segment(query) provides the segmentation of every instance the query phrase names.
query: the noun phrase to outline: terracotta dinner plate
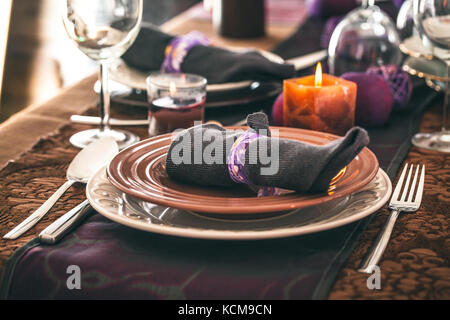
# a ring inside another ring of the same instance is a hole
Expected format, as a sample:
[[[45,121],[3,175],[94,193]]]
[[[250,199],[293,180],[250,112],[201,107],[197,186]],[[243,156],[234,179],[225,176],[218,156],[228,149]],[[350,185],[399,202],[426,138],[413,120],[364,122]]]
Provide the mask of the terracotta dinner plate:
[[[200,212],[229,214],[273,212],[290,210],[324,203],[350,194],[360,189],[371,181],[375,176],[378,170],[378,161],[376,157],[368,148],[364,148],[356,158],[346,167],[345,172],[335,183],[328,193],[316,194],[300,194],[286,189],[281,195],[258,198],[244,186],[238,186],[234,188],[219,188],[195,186],[172,181],[167,175],[165,168],[166,154],[171,143],[172,134],[166,134],[139,142],[122,151],[112,160],[107,168],[107,177],[113,185],[125,193],[149,202],[175,208]],[[272,127],[279,130],[279,137],[301,141],[313,144],[322,145],[339,137],[321,132],[292,128]],[[246,129],[246,127],[227,127],[227,129]]]

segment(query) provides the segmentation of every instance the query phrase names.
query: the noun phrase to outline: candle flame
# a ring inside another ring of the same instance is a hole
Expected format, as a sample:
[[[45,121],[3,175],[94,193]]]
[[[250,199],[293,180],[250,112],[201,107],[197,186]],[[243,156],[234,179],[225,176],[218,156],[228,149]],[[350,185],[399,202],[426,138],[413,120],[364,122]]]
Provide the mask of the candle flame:
[[[322,67],[320,62],[318,62],[316,67],[315,78],[315,86],[317,87],[321,87],[322,85]]]
[[[170,82],[169,85],[169,92],[171,96],[175,95],[176,91],[177,91],[176,88],[176,84],[174,82]]]

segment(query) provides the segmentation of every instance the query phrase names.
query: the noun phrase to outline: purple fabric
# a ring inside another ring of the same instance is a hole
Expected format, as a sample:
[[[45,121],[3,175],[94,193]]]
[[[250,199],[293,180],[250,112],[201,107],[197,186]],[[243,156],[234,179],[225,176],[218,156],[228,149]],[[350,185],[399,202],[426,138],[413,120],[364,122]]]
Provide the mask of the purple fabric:
[[[393,0],[393,2],[397,8],[400,8],[403,4],[405,1],[406,0]]]
[[[171,73],[181,73],[181,66],[189,50],[195,46],[202,45],[207,46],[211,44],[208,38],[200,32],[196,31],[192,31],[185,35],[174,37],[170,42],[166,50],[165,58],[162,64],[161,69],[162,72]]]
[[[356,0],[307,0],[305,4],[306,4],[306,8],[309,16],[316,18],[326,18],[330,17],[334,15],[342,15],[348,13],[359,5]]]
[[[337,25],[341,22],[344,17],[345,16],[333,16],[328,19],[326,23],[323,31],[321,35],[320,42],[322,48],[324,49],[328,49],[329,43],[332,35]]]
[[[407,107],[409,101],[411,97],[413,87],[411,79],[408,73],[398,66],[394,65],[384,65],[386,66],[375,67],[371,67],[365,72],[371,74],[376,74],[382,76],[386,81],[388,85],[392,95],[393,103],[393,110],[399,110]]]
[[[310,299],[314,293],[310,290],[320,279],[323,273],[323,268],[336,254],[333,243],[329,243],[325,238],[315,235],[299,238],[264,241],[243,241],[233,242],[186,239],[152,234],[132,229],[108,220],[96,213],[74,232],[56,246],[48,246],[40,245],[29,250],[21,257],[15,270],[8,298],[13,299],[272,299]],[[67,288],[66,281],[69,276],[66,272],[69,265],[76,265],[80,267],[82,278],[80,290]],[[346,238],[348,233],[343,228],[339,233],[339,238]],[[314,252],[320,247],[320,252]]]

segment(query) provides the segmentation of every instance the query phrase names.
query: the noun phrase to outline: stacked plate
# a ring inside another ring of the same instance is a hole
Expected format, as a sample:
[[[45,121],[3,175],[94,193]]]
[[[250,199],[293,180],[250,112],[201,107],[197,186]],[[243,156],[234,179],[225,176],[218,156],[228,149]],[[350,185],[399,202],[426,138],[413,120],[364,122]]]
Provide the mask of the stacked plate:
[[[281,195],[258,198],[244,187],[231,189],[223,188],[209,188],[182,184],[170,180],[165,171],[165,158],[171,142],[171,133],[142,141],[124,150],[115,157],[108,166],[95,174],[87,184],[87,197],[94,208],[101,214],[110,219],[122,224],[145,231],[194,238],[225,239],[261,239],[283,237],[305,234],[335,228],[361,219],[376,211],[385,204],[391,193],[390,179],[378,166],[377,157],[366,147],[332,182],[327,194],[301,194],[286,190]],[[322,145],[339,137],[333,135],[301,129],[279,127],[280,138],[285,138]],[[229,127],[226,129],[240,129],[237,127]]]
[[[282,86],[281,82],[273,81],[266,82],[250,81],[242,81],[238,82],[232,82],[220,84],[207,85],[207,92],[208,96],[205,105],[208,109],[213,108],[234,106],[262,101],[277,96],[282,90]],[[119,59],[110,65],[109,71],[110,77],[111,100],[115,102],[132,106],[148,108],[146,89],[146,78],[149,74],[139,70],[129,67],[123,60]],[[100,91],[100,84],[96,83],[94,89],[98,94]]]
[[[282,90],[282,83],[279,81],[271,81],[263,82],[247,80],[247,81],[230,82],[217,84],[209,84],[207,87],[207,99],[205,105],[206,108],[212,108],[236,106],[263,101],[277,96]],[[111,99],[116,102],[128,105],[148,108],[146,89],[146,79],[149,73],[128,66],[123,59],[118,59],[109,65],[108,73],[111,79],[110,83]],[[322,50],[286,60],[275,54],[264,50],[257,50],[264,56],[271,61],[279,63],[287,62],[293,64],[296,70],[302,70],[313,66],[318,62],[326,58],[327,53],[326,50]],[[243,48],[227,48],[239,52],[256,49]],[[93,88],[97,93],[101,92],[99,83]]]
[[[446,73],[447,67],[445,62],[448,58],[448,53],[444,50],[439,48],[435,48],[433,53],[430,48],[425,47],[418,34],[404,40],[400,45],[401,51],[409,56],[404,62],[403,69],[413,76],[425,79],[427,85],[437,91],[441,91],[445,89],[445,82],[450,81]]]

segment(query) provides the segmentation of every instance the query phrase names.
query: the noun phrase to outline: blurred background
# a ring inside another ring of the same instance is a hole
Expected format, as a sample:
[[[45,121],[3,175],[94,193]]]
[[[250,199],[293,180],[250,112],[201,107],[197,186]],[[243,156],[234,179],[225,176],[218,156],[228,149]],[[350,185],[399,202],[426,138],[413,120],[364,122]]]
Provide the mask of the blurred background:
[[[0,122],[4,121],[12,115],[28,106],[38,104],[57,94],[59,90],[97,71],[97,65],[79,51],[67,37],[59,13],[59,7],[64,2],[60,0],[0,0]],[[185,10],[201,0],[144,0],[144,20],[159,25],[168,20],[175,15]]]

